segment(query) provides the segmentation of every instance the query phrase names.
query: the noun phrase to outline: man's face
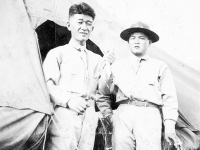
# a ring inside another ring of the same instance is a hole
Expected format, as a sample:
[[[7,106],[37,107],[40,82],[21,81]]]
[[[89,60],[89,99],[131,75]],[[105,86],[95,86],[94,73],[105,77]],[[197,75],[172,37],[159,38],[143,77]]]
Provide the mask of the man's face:
[[[68,28],[71,32],[72,38],[74,38],[79,44],[84,45],[87,40],[88,40],[90,35],[93,30],[93,21],[92,17],[86,15],[80,14],[75,14],[69,18],[68,27]]]
[[[138,32],[133,33],[130,37],[128,43],[129,41],[129,46],[131,50],[131,51],[135,56],[140,57],[144,56],[147,52],[148,47],[149,47],[151,42],[150,41],[145,34]]]

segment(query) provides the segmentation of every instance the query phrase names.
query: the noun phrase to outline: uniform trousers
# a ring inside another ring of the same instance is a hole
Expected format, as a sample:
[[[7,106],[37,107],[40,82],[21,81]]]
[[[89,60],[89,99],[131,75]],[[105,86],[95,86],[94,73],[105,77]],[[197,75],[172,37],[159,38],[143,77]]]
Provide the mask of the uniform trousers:
[[[114,113],[113,118],[113,137],[112,135],[113,150],[161,150],[161,135],[162,121],[160,112],[158,108],[148,107],[140,107],[133,105],[123,104],[122,103]]]
[[[48,135],[49,140],[48,141],[46,150],[76,150],[75,144],[79,149],[80,150],[93,150],[94,145],[95,135],[98,120],[98,116],[96,112],[95,114],[94,104],[91,105],[93,106],[88,107],[83,115],[79,115],[74,111],[67,108],[61,107],[56,107],[55,111],[56,115],[54,115],[54,119],[56,123],[52,122],[49,128]],[[57,120],[56,116],[57,116],[60,120]],[[66,128],[63,128],[63,124],[64,126]]]

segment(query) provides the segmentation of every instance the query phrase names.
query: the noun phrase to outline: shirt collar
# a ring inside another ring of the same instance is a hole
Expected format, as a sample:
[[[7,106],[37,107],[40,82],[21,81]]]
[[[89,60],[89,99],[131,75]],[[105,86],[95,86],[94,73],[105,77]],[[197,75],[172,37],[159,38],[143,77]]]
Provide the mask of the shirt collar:
[[[147,54],[141,57],[138,57],[132,54],[130,57],[130,59],[136,61],[140,62],[141,60],[145,60],[149,59],[149,55]]]
[[[70,45],[74,48],[79,51],[82,49],[82,50],[86,50],[86,44],[82,46],[76,42],[75,41],[72,37],[69,42],[69,46]]]

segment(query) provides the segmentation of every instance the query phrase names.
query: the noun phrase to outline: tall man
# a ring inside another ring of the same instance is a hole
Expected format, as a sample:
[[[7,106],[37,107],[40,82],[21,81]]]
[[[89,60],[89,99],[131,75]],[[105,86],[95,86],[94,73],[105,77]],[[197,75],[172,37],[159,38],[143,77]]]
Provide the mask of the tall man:
[[[68,45],[61,46],[56,48],[50,51],[47,55],[43,65],[45,77],[52,102],[55,104],[55,114],[52,122],[49,128],[50,141],[47,146],[47,150],[73,150],[77,149],[77,147],[81,150],[91,150],[93,149],[95,134],[98,118],[95,114],[94,104],[94,100],[92,100],[96,92],[98,78],[100,73],[103,72],[102,69],[104,65],[104,59],[112,63],[114,59],[113,55],[107,56],[109,57],[103,59],[98,55],[86,49],[86,42],[90,36],[90,35],[93,30],[93,23],[95,16],[95,12],[88,4],[84,3],[79,3],[71,6],[69,10],[69,17],[68,28],[71,32],[72,37]]]
[[[162,122],[164,120],[165,138],[169,143],[172,139],[177,147],[178,143],[178,139],[175,132],[175,126],[178,116],[178,105],[175,87],[174,84],[171,73],[167,65],[162,61],[152,58],[148,54],[148,47],[159,40],[159,36],[154,32],[150,30],[149,26],[141,22],[137,22],[127,29],[123,31],[120,35],[122,39],[128,42],[131,53],[131,55],[125,59],[117,60],[115,62],[111,67],[111,75],[112,79],[106,80],[109,76],[102,76],[100,87],[102,94],[108,94],[112,92],[116,94],[116,102],[120,105],[113,116],[108,103],[106,106],[105,96],[98,100],[98,105],[100,109],[104,114],[104,116],[111,119],[113,123],[113,146],[114,150],[135,150],[161,150],[161,134]],[[162,118],[159,108],[162,110]]]

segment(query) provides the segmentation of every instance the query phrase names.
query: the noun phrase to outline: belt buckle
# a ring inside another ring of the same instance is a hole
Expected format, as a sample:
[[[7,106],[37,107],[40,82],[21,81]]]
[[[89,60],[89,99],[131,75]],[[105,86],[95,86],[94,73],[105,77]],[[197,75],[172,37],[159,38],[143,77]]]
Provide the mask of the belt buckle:
[[[149,107],[147,105],[147,102],[146,101],[142,102],[144,101],[135,101],[135,105],[139,107],[143,107],[141,106],[145,107]],[[143,104],[144,102],[144,106]]]
[[[135,105],[139,107],[141,107],[142,106],[140,101],[135,101]]]

